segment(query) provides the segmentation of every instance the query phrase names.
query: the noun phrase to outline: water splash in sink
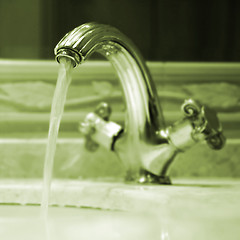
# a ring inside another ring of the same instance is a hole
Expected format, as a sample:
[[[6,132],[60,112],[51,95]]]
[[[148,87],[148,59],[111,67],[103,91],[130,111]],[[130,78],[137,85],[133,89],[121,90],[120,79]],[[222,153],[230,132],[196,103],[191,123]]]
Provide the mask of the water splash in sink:
[[[41,204],[42,215],[47,217],[48,211],[48,205],[50,189],[51,184],[52,172],[54,160],[56,145],[60,123],[63,114],[68,88],[71,82],[71,75],[72,65],[71,60],[65,59],[67,58],[62,58],[60,63],[60,67],[56,86],[53,98],[51,109],[50,121],[49,125],[48,140],[46,150],[44,166],[43,183],[42,199]]]

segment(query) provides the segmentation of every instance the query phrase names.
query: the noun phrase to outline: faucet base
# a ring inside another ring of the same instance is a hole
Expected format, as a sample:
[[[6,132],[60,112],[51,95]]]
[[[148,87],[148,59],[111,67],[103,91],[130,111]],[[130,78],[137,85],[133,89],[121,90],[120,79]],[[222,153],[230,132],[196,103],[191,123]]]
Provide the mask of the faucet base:
[[[165,175],[159,176],[156,175],[151,173],[146,170],[142,169],[140,172],[140,176],[138,180],[139,183],[144,184],[159,184],[170,185],[172,184],[171,181],[170,177]]]

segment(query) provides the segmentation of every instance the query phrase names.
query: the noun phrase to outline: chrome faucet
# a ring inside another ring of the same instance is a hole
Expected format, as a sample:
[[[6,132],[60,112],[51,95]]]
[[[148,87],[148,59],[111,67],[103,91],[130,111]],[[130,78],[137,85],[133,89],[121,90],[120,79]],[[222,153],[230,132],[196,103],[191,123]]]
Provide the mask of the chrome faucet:
[[[76,28],[65,35],[60,41],[54,49],[57,61],[60,62],[61,58],[70,58],[74,67],[87,60],[92,53],[97,52],[106,57],[110,62],[117,73],[123,89],[126,107],[126,112],[124,128],[116,123],[110,121],[111,108],[108,104],[102,103],[92,112],[87,115],[85,120],[80,125],[80,131],[86,136],[86,147],[92,151],[101,145],[114,152],[119,156],[126,168],[126,180],[133,180],[143,183],[156,183],[171,184],[170,178],[167,175],[167,171],[172,161],[178,153],[184,151],[198,142],[203,140],[207,141],[208,145],[214,149],[219,149],[223,147],[225,139],[222,133],[222,129],[215,112],[204,106],[190,99],[185,101],[182,106],[182,110],[184,115],[182,120],[169,127],[165,128],[164,118],[158,100],[156,89],[148,69],[140,53],[131,40],[115,28],[110,26],[96,23],[87,23]]]

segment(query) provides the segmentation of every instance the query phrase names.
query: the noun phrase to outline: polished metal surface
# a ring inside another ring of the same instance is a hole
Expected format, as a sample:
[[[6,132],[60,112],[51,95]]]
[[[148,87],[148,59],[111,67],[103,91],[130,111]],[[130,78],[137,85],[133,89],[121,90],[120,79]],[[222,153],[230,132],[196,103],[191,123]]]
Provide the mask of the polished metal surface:
[[[112,111],[110,106],[107,103],[103,102],[98,105],[93,113],[89,113],[86,117],[84,122],[80,122],[79,127],[79,131],[85,135],[85,147],[90,151],[96,151],[100,145],[96,142],[100,142],[103,146],[109,150],[113,150],[115,140],[122,132],[123,130],[121,126],[113,122],[109,122],[110,116]]]
[[[205,139],[214,149],[221,148],[224,144],[224,138],[222,137],[220,125],[215,115],[212,115],[210,111],[190,100],[184,103],[183,107],[185,115],[183,120],[179,121],[173,127],[165,128],[164,120],[158,99],[156,89],[147,67],[140,53],[133,43],[123,34],[115,28],[110,26],[96,23],[87,23],[76,28],[65,35],[56,46],[55,51],[56,59],[59,63],[62,57],[70,58],[75,67],[86,60],[92,53],[97,52],[106,57],[111,63],[118,75],[124,92],[126,108],[126,114],[124,130],[122,133],[121,128],[114,125],[115,130],[109,129],[109,119],[95,113],[90,114],[80,128],[86,137],[87,141],[90,145],[89,149],[95,149],[100,144],[115,151],[122,161],[126,168],[127,175],[126,179],[133,180],[139,179],[140,182],[156,182],[169,184],[170,180],[166,176],[168,167],[171,163],[178,152],[183,151],[197,142]],[[192,106],[191,110],[187,110],[188,106]],[[96,122],[91,126],[90,121]]]

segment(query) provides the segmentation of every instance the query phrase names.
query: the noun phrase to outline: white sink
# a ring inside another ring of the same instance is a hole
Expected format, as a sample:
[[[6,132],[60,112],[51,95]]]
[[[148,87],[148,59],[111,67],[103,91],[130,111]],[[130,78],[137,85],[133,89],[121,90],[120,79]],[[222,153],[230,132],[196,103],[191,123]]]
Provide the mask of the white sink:
[[[9,240],[56,240],[101,239],[107,240],[122,239],[158,239],[159,233],[160,232],[156,225],[156,223],[150,216],[134,213],[127,213],[123,212],[92,209],[50,207],[47,221],[40,217],[40,208],[36,206],[30,206],[2,205],[0,208],[0,239]]]
[[[47,240],[88,239],[125,239],[192,240],[224,240],[229,239],[238,240],[240,235],[240,180],[203,179],[195,180],[173,180],[173,186],[127,184],[119,182],[97,182],[74,180],[54,180],[52,186],[52,190],[48,220],[44,222],[40,215],[40,208],[38,204],[41,199],[41,180],[0,180],[0,187],[0,229],[0,239],[16,239],[20,240],[35,239]],[[8,205],[11,201],[15,205]],[[25,205],[30,203],[35,206]]]

